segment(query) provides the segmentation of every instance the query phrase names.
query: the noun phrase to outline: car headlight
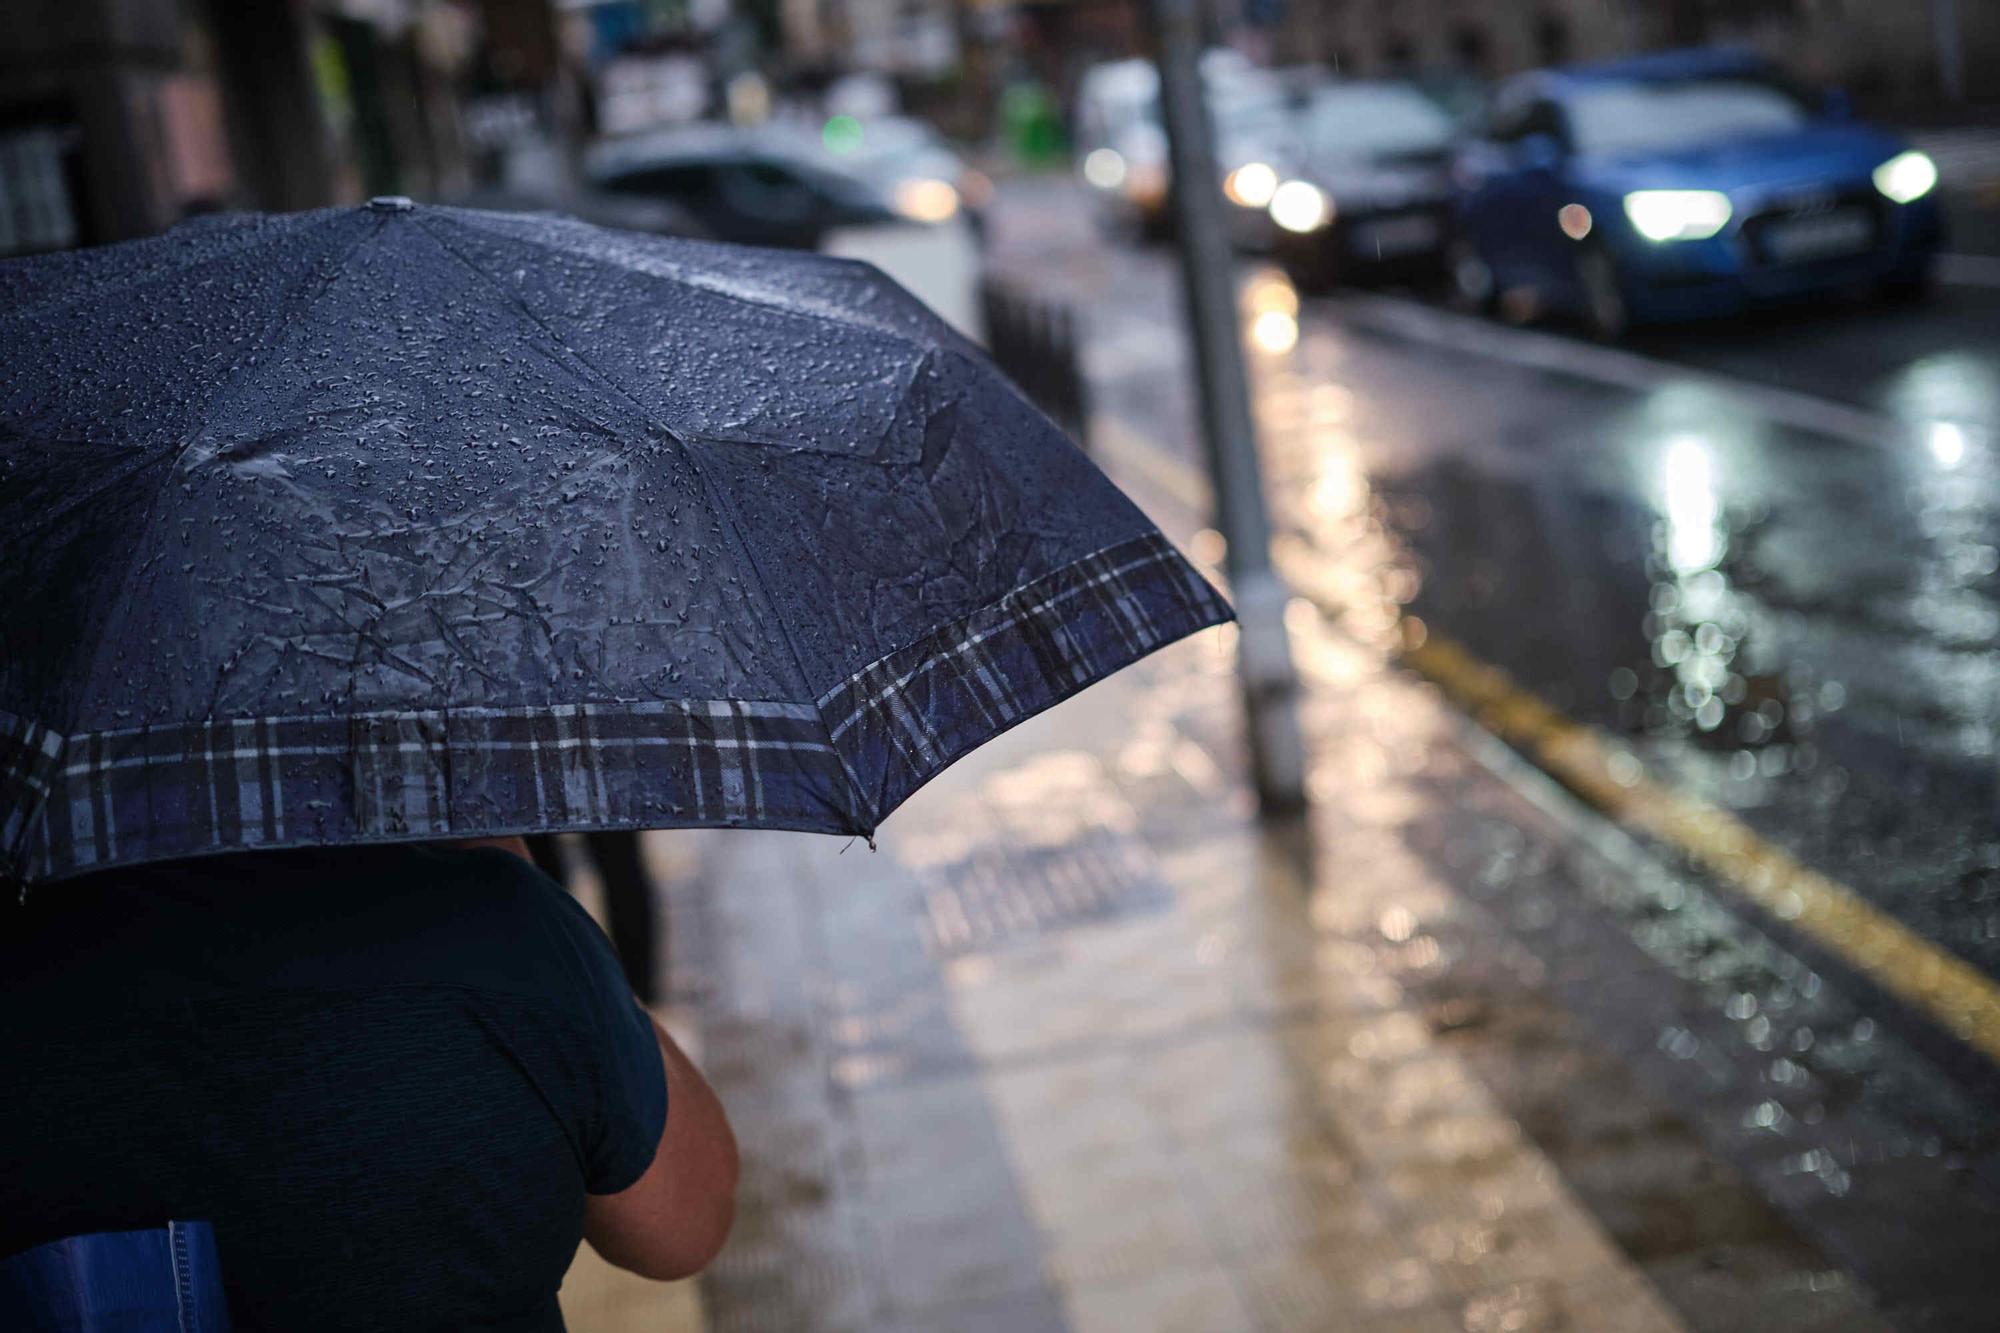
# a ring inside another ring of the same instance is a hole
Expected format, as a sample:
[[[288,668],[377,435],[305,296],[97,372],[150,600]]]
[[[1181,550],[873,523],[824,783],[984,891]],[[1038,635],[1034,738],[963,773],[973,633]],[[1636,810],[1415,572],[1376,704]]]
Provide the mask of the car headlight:
[[[1324,191],[1306,181],[1288,180],[1276,186],[1269,201],[1268,210],[1273,221],[1285,230],[1300,234],[1309,233],[1331,222],[1334,212],[1333,201]]]
[[[1276,171],[1266,163],[1254,161],[1240,166],[1228,174],[1224,181],[1224,192],[1233,203],[1244,208],[1263,208],[1269,204],[1280,184]]]
[[[893,210],[907,220],[923,223],[942,223],[957,214],[960,204],[958,191],[948,182],[932,178],[914,178],[901,181],[895,187],[892,198]]]
[[[1732,211],[1728,197],[1720,192],[1701,190],[1644,190],[1626,194],[1623,201],[1625,213],[1636,230],[1647,239],[1656,242],[1706,239],[1718,233],[1729,221]]]
[[[1939,176],[1935,161],[1922,151],[1910,150],[1899,154],[1876,168],[1873,173],[1874,184],[1882,194],[1897,204],[1907,204],[1930,192],[1937,184]]]
[[[1115,150],[1107,147],[1100,147],[1087,154],[1083,163],[1083,174],[1088,183],[1099,189],[1108,191],[1117,189],[1124,184],[1127,174],[1127,164],[1122,155]]]

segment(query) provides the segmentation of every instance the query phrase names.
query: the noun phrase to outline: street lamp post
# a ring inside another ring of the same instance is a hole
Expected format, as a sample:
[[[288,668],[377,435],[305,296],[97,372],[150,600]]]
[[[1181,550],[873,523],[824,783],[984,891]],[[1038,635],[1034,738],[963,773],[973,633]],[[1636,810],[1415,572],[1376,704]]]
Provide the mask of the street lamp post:
[[[1148,0],[1155,30],[1161,101],[1169,144],[1172,199],[1199,390],[1206,451],[1216,499],[1216,518],[1226,542],[1226,566],[1239,619],[1239,663],[1253,773],[1264,812],[1295,811],[1305,805],[1304,749],[1297,714],[1298,681],[1283,617],[1290,595],[1270,564],[1270,522],[1265,508],[1237,314],[1233,258],[1224,230],[1215,154],[1198,63],[1199,35],[1195,0]]]

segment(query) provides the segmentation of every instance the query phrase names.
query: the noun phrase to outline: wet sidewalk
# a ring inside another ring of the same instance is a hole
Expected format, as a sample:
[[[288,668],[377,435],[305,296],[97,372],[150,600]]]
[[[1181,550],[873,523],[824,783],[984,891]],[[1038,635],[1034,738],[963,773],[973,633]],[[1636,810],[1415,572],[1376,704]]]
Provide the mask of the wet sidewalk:
[[[1480,741],[1432,692],[1390,669],[1378,653],[1300,615],[1317,804],[1306,827],[1260,829],[1240,767],[1229,630],[1182,643],[987,746],[917,795],[882,832],[879,849],[806,836],[720,832],[665,837],[674,1003],[698,1021],[705,1066],[730,1110],[746,1152],[740,1219],[730,1245],[693,1294],[607,1296],[604,1275],[580,1266],[565,1297],[574,1328],[825,1331],[1248,1330],[1862,1330],[1879,1328],[1863,1291],[1800,1239],[1567,1009],[1548,965],[1511,941],[1523,903],[1500,895],[1539,874],[1575,874],[1574,833],[1539,815],[1474,755]],[[1120,474],[1175,538],[1199,553],[1211,546],[1171,500]]]

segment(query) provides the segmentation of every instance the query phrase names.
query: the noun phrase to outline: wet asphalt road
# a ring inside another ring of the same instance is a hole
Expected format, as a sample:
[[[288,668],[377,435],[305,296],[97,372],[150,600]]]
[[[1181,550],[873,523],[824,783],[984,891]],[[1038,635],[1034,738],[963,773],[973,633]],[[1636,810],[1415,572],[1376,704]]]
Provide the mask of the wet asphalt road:
[[[1990,974],[2000,975],[2000,654],[2000,285],[1946,285],[1919,307],[1854,300],[1739,323],[1650,331],[1622,349],[1601,349],[1556,328],[1516,330],[1392,293],[1302,299],[1296,347],[1252,355],[1274,507],[1281,526],[1321,550],[1354,617],[1371,624],[1399,605],[1572,715],[1626,740],[1651,772],[1739,814],[1762,835]],[[1084,315],[1095,407],[1190,462],[1197,458],[1192,390],[1171,322],[1178,313],[1171,253],[1110,244],[1093,232],[1066,182],[1022,182],[999,219],[999,269],[1074,302]],[[1245,306],[1290,306],[1282,279],[1252,263]],[[1307,430],[1273,430],[1305,413]]]

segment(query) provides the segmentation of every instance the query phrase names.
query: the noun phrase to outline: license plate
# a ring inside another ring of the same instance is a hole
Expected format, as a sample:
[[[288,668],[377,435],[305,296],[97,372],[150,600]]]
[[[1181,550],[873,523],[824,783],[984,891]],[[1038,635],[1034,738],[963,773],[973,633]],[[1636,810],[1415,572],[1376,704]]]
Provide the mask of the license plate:
[[[1853,254],[1869,249],[1874,241],[1873,219],[1864,210],[1853,209],[1771,224],[1762,239],[1769,259],[1779,263],[1799,262]]]
[[[1364,257],[1380,257],[1405,254],[1435,246],[1440,238],[1439,222],[1433,217],[1420,214],[1357,224],[1351,233],[1350,244],[1355,253]]]

